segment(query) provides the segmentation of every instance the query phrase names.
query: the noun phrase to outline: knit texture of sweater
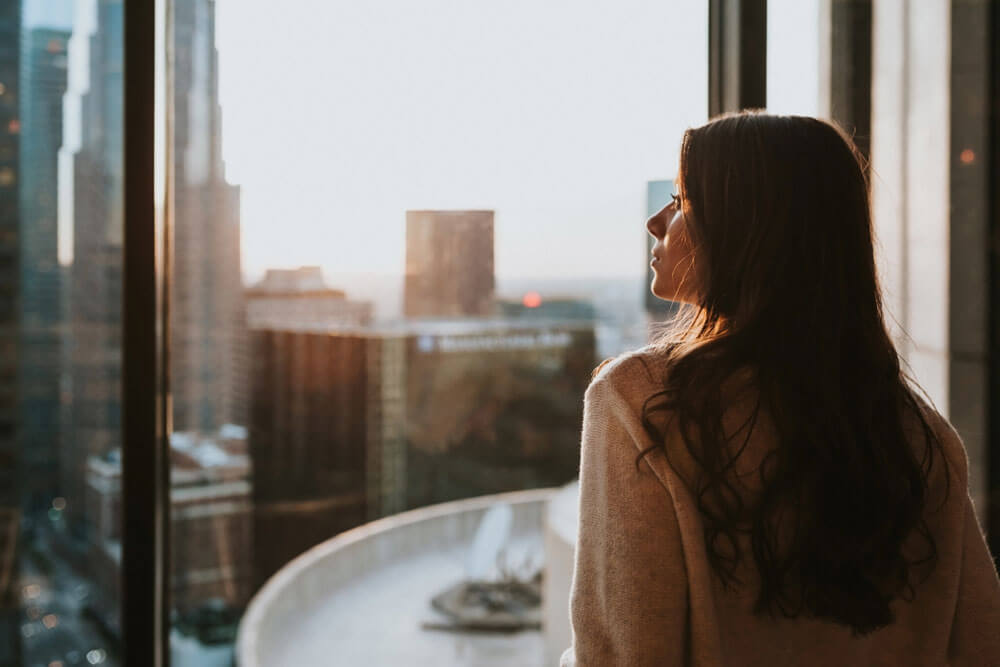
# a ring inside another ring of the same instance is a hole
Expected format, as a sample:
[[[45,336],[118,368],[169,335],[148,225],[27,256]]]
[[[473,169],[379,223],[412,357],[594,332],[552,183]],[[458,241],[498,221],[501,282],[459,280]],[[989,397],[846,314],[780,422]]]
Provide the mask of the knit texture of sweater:
[[[680,444],[654,443],[642,422],[644,401],[663,387],[648,370],[657,365],[656,351],[646,348],[619,358],[601,368],[586,392],[581,452],[579,526],[570,603],[573,643],[561,657],[560,667],[630,667],[688,665],[700,667],[778,667],[801,665],[818,667],[907,666],[1000,667],[1000,583],[968,490],[968,458],[963,443],[948,422],[927,405],[923,414],[943,446],[948,466],[933,466],[928,482],[932,499],[951,481],[947,501],[927,510],[926,521],[937,546],[938,562],[926,580],[914,583],[914,599],[892,601],[895,623],[856,639],[847,626],[810,617],[786,618],[752,613],[758,587],[724,588],[708,563],[702,522],[688,477],[693,465]],[[769,444],[766,427],[753,437],[740,463],[751,473]],[[744,580],[753,581],[753,558],[744,558]],[[639,452],[663,444],[648,454],[636,465]],[[672,447],[669,460],[663,449]]]

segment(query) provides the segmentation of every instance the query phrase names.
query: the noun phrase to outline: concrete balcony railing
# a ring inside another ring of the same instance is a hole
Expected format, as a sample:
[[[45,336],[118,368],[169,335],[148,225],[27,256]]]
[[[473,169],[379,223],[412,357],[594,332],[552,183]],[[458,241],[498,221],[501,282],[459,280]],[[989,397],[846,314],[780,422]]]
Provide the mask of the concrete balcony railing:
[[[275,667],[306,664],[379,666],[407,664],[513,666],[548,665],[569,642],[567,610],[575,527],[576,484],[562,489],[542,489],[485,496],[426,507],[375,521],[337,536],[309,550],[282,568],[254,597],[241,624],[236,647],[239,667]],[[420,621],[433,619],[430,597],[463,578],[465,556],[484,513],[499,502],[509,504],[514,512],[509,544],[512,550],[545,550],[543,631],[524,631],[511,635],[443,632],[423,629]]]

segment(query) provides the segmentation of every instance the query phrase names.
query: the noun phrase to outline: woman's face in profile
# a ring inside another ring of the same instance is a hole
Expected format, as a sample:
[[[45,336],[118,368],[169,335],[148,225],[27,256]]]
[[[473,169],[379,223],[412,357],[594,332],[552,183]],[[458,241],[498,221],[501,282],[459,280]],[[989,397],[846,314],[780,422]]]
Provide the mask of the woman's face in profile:
[[[651,252],[652,256],[651,266],[654,272],[651,290],[654,295],[662,299],[690,303],[694,302],[696,295],[693,248],[687,230],[685,216],[680,205],[681,199],[675,194],[673,200],[646,221],[646,228],[656,240]]]

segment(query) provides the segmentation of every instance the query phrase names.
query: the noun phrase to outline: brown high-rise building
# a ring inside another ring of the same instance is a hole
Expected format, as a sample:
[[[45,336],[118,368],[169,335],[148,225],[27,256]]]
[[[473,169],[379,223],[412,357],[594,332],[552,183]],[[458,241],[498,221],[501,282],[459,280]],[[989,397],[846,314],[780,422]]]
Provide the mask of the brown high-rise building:
[[[452,317],[487,316],[492,314],[495,284],[494,271],[494,212],[487,210],[441,210],[406,211],[406,258],[404,294],[404,312],[407,317]]]
[[[247,444],[253,464],[254,552],[257,585],[306,548],[363,522],[416,507],[490,493],[559,485],[573,479],[578,471],[582,399],[596,361],[593,324],[576,322],[549,324],[510,320],[421,321],[363,332],[335,332],[252,330],[252,405]]]
[[[255,581],[258,586],[294,556],[325,539],[366,521],[365,445],[366,439],[367,346],[364,337],[255,329],[250,333],[252,344],[252,386],[248,444],[253,467],[252,482],[255,546],[254,553]]]

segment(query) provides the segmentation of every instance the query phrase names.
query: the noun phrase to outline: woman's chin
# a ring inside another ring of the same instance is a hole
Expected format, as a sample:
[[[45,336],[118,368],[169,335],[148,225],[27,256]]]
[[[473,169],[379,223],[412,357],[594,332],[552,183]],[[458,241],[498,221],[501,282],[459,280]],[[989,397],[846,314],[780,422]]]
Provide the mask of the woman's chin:
[[[651,283],[650,288],[650,292],[657,298],[668,301],[673,300],[674,290],[665,289],[658,279],[654,277],[654,279]]]
[[[651,293],[657,298],[661,300],[677,304],[682,304],[689,303],[689,300],[680,294],[678,294],[676,290],[669,290],[661,289],[654,285],[651,288]]]

